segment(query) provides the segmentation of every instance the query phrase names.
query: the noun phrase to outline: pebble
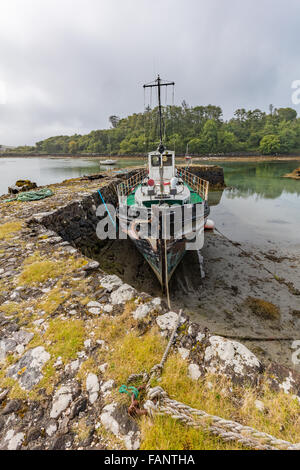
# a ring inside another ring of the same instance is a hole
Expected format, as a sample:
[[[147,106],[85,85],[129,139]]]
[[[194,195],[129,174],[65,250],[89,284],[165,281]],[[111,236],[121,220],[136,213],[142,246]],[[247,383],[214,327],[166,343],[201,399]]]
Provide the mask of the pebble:
[[[89,311],[91,314],[96,315],[100,315],[101,311],[101,309],[97,308],[90,308]]]
[[[255,406],[259,411],[263,412],[265,410],[265,406],[263,402],[259,400],[255,400],[255,403],[254,401]]]
[[[191,379],[196,381],[200,378],[201,374],[199,366],[196,364],[190,364],[188,368],[188,374]]]
[[[102,364],[99,366],[99,370],[103,373],[105,372],[108,366],[108,363],[103,363],[105,364]]]
[[[90,373],[89,373],[86,380],[86,387],[87,391],[89,394],[89,400],[91,404],[95,403],[98,397],[99,387],[99,382],[97,377],[96,374]]]

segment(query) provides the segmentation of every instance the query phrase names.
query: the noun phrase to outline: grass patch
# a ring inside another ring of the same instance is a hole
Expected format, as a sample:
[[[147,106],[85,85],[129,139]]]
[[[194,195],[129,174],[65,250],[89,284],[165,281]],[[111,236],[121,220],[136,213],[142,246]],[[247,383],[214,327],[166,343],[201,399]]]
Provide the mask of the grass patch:
[[[87,439],[89,436],[91,431],[91,427],[87,425],[86,420],[87,419],[83,418],[79,420],[78,423],[75,423],[72,428],[74,433],[76,434],[76,438],[77,442],[83,441]]]
[[[37,252],[25,261],[23,270],[19,276],[18,281],[18,285],[33,285],[45,282],[49,279],[57,278],[74,271],[85,265],[87,261],[81,258],[70,257],[66,259],[57,259],[49,260],[43,257]]]
[[[128,334],[123,338],[117,341],[114,346],[114,350],[111,355],[107,372],[118,384],[126,383],[129,376],[134,373],[140,373],[143,369],[149,372],[154,365],[160,362],[163,353],[166,346],[166,342],[161,337],[157,331],[152,331],[141,337],[138,337],[134,331]]]
[[[12,238],[14,234],[15,234],[20,231],[23,225],[22,222],[16,221],[14,222],[8,222],[4,224],[0,225],[0,240],[6,240]]]
[[[54,319],[56,320],[51,320],[43,338],[43,343],[48,341],[52,343],[46,348],[50,354],[56,358],[61,356],[64,363],[77,357],[77,353],[83,349],[85,336],[84,321],[76,319],[68,320],[64,320]]]
[[[20,304],[16,302],[8,302],[6,303],[1,305],[0,307],[0,311],[6,314],[7,315],[12,315],[17,314],[21,311],[21,307],[22,308]]]
[[[280,311],[278,307],[272,303],[261,299],[250,297],[248,297],[246,301],[247,306],[251,309],[254,314],[262,318],[267,319],[275,320],[280,318]]]
[[[221,408],[221,416],[227,419],[232,419],[236,412],[231,399],[221,395],[220,390],[228,384],[228,380],[224,378],[223,380],[218,379],[214,376],[206,378],[210,383],[210,389],[206,385],[206,381],[195,381],[189,378],[188,373],[188,362],[184,360],[177,354],[171,354],[166,362],[161,381],[159,384],[168,392],[169,396],[194,408],[204,409],[207,413],[215,415],[220,415],[220,406]]]
[[[183,425],[169,417],[163,416],[156,416],[152,422],[149,418],[143,418],[141,425],[142,439],[141,450],[224,450],[245,449],[236,443],[226,443],[220,439],[199,429],[194,429]]]
[[[58,286],[51,290],[39,304],[39,308],[44,311],[50,315],[56,311],[58,307],[62,304],[70,297],[71,293],[71,292],[62,289],[62,287],[58,285]]]

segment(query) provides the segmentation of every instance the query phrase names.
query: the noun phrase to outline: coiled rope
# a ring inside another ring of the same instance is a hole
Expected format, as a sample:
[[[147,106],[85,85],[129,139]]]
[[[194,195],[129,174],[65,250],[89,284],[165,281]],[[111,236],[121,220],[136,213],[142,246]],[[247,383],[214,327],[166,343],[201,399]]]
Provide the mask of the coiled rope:
[[[142,379],[146,383],[147,400],[144,404],[144,409],[147,410],[149,416],[168,416],[181,423],[197,429],[202,429],[220,438],[225,442],[236,442],[249,449],[264,450],[300,450],[300,443],[294,444],[284,440],[278,439],[267,433],[261,432],[249,426],[245,426],[239,423],[209,414],[202,410],[196,409],[170,398],[165,390],[161,386],[151,387],[151,382],[154,378],[158,378],[161,374],[169,353],[182,317],[182,310],[180,310],[178,317],[167,346],[165,350],[160,363],[155,365],[151,370],[149,374],[145,372],[138,374],[132,374],[128,379],[128,383]]]

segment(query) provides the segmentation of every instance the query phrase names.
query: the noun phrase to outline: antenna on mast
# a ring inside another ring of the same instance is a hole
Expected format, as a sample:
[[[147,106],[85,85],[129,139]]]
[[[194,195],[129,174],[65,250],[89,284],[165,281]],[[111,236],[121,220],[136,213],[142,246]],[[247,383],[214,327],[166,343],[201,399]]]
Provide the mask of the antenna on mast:
[[[163,139],[162,122],[162,115],[161,94],[161,87],[165,86],[166,87],[175,85],[175,82],[165,82],[161,80],[160,76],[159,74],[157,78],[154,82],[147,84],[143,85],[143,88],[151,88],[151,89],[155,87],[158,89],[158,99],[159,119],[159,123],[160,143],[158,149],[158,151],[162,154],[164,151]]]

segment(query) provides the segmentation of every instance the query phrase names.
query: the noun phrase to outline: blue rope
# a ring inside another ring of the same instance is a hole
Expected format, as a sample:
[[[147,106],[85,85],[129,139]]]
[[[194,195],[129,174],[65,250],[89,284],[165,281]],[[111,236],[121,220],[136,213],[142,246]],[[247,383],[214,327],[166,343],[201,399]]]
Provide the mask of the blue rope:
[[[98,188],[98,192],[102,201],[109,216],[115,228],[116,228],[116,224],[111,215],[103,198],[101,193],[99,189]]]

